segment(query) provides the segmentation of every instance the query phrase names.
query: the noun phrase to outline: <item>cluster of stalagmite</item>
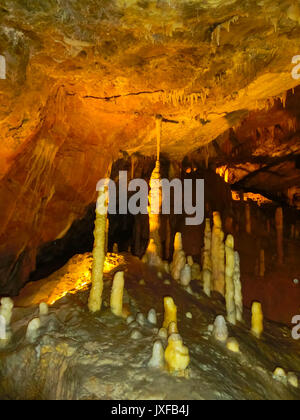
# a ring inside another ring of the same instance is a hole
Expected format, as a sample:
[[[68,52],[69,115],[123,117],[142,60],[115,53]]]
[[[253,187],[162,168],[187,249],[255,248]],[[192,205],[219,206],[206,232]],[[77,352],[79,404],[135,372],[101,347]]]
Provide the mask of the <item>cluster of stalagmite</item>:
[[[251,331],[254,336],[258,338],[261,338],[263,331],[264,327],[263,326],[263,313],[261,303],[255,301],[252,305],[252,314]]]
[[[0,313],[0,348],[2,348],[6,347],[9,343],[11,339],[12,335],[10,328],[10,326],[12,315],[14,305],[12,299],[8,298],[2,298],[1,300]]]
[[[183,345],[182,339],[178,332],[177,321],[177,308],[172,297],[166,297],[164,300],[164,317],[163,328],[160,329],[158,333],[158,340],[156,340],[153,347],[152,356],[148,364],[149,367],[159,369],[165,368],[172,374],[179,376],[187,376],[187,368],[190,362],[189,351],[187,347]],[[166,343],[168,339],[165,351],[163,343]]]
[[[243,304],[242,287],[240,277],[240,257],[238,251],[235,251],[234,256],[234,271],[233,276],[234,288],[235,298],[236,318],[237,321],[242,322],[243,320]]]
[[[123,304],[124,282],[124,272],[117,272],[114,277],[113,282],[110,302],[111,312],[115,315],[119,317],[123,317]]]
[[[174,246],[173,261],[170,268],[172,277],[177,281],[180,281],[181,272],[184,268],[186,264],[186,257],[185,253],[183,249],[182,240],[182,236],[180,232],[179,232],[175,234]]]
[[[227,314],[227,318],[230,323],[234,325],[236,324],[236,311],[235,298],[234,273],[235,264],[234,245],[234,239],[232,235],[227,235],[225,246],[226,258],[225,280],[226,286],[226,294],[225,294]]]

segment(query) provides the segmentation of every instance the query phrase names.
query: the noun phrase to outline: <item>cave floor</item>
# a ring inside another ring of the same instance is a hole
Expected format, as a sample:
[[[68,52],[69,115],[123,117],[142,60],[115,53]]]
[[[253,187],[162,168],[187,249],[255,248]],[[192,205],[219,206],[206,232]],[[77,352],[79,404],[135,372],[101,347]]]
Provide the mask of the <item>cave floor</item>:
[[[225,314],[224,302],[216,294],[209,300],[197,284],[192,284],[193,296],[176,283],[166,273],[162,276],[130,255],[111,256],[106,268],[103,308],[98,315],[91,315],[87,309],[89,278],[92,259],[90,254],[74,256],[67,265],[47,279],[27,285],[15,302],[12,324],[13,337],[8,347],[0,351],[0,399],[61,399],[78,400],[93,399],[124,400],[128,399],[163,400],[243,399],[274,400],[281,399],[300,400],[300,390],[273,379],[272,373],[277,366],[300,375],[300,342],[291,338],[291,330],[286,326],[265,321],[265,333],[260,341],[250,334],[250,313],[246,311],[244,324],[229,328],[231,336],[236,338],[240,345],[240,354],[232,353],[214,340],[208,331],[208,326],[213,323],[216,315]],[[152,347],[163,320],[163,296],[172,296],[178,308],[178,326],[185,345],[189,348],[191,359],[188,379],[174,377],[165,371],[150,370],[147,365],[152,353]],[[158,314],[158,323],[156,327],[147,322],[138,328],[143,337],[135,340],[131,338],[131,328],[124,319],[116,318],[109,310],[110,288],[114,272],[120,269],[126,270],[124,302],[134,316],[139,311],[146,316],[149,309],[155,308]],[[52,302],[47,316],[42,317],[42,328],[34,343],[28,343],[25,338],[27,323],[38,314],[38,303],[43,301]],[[192,320],[186,317],[187,311],[192,313]],[[163,284],[166,279],[172,284]]]

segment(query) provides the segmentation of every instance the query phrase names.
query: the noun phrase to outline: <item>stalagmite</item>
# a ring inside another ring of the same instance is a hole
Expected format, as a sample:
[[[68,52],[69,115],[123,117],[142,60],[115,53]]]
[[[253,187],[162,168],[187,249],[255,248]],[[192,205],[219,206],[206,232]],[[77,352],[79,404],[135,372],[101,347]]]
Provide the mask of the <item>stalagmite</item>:
[[[31,343],[35,341],[39,333],[40,328],[41,326],[41,322],[39,318],[33,318],[29,323],[27,327],[26,338]]]
[[[182,286],[187,287],[190,283],[192,279],[192,273],[191,266],[188,264],[186,264],[184,268],[181,271],[180,278],[180,282]]]
[[[216,317],[213,328],[213,335],[216,340],[224,343],[227,341],[228,337],[228,330],[225,319],[224,318],[222,315]]]
[[[169,336],[173,334],[178,334],[178,332],[177,323],[175,322],[171,322],[169,325],[168,330],[168,334]]]
[[[106,207],[106,188],[104,185],[99,191],[96,209],[96,215],[94,235],[95,240],[94,243],[93,255],[92,278],[92,286],[89,298],[88,306],[90,311],[95,313],[101,310],[102,303],[103,281],[103,271],[105,259],[105,251],[106,229],[107,208]]]
[[[135,329],[131,332],[130,338],[134,340],[138,340],[142,338],[143,336],[139,330]]]
[[[164,357],[164,348],[162,343],[160,340],[156,340],[154,343],[152,352],[152,356],[149,362],[148,361],[148,366],[149,368],[158,369],[163,369],[165,364]]]
[[[126,322],[128,325],[135,321],[135,319],[133,315],[131,315],[127,317]]]
[[[246,228],[246,232],[249,234],[251,234],[252,230],[251,217],[251,208],[249,203],[246,203],[245,210]]]
[[[172,297],[165,297],[164,300],[164,318],[163,327],[167,329],[168,330],[170,324],[174,321],[177,326],[177,308]]]
[[[298,388],[299,384],[298,378],[297,377],[295,373],[293,372],[289,372],[287,375],[287,380],[290,385],[295,388]]]
[[[260,250],[260,277],[262,277],[262,279],[265,275],[265,252],[262,248],[262,250]]]
[[[12,316],[12,312],[14,305],[14,304],[11,298],[3,298],[1,299],[0,316],[1,316],[5,319],[6,325],[7,328],[10,325]]]
[[[114,277],[113,282],[110,301],[111,312],[115,315],[119,317],[123,317],[123,304],[124,282],[124,272],[117,272]]]
[[[277,367],[274,372],[273,374],[273,378],[280,382],[284,384],[287,384],[287,377],[286,373],[283,368]]]
[[[118,254],[119,250],[118,249],[118,244],[116,243],[114,243],[113,248],[113,252],[114,254]]]
[[[179,282],[182,269],[185,267],[186,263],[186,258],[182,245],[182,237],[181,233],[177,232],[175,237],[174,244],[174,248],[173,261],[171,265],[171,274],[173,278],[177,281]]]
[[[260,303],[255,301],[252,305],[252,325],[251,330],[252,334],[258,338],[260,338],[263,332],[263,316],[262,307]]]
[[[161,219],[160,217],[162,200],[162,192],[160,183],[161,179],[160,172],[160,152],[161,142],[162,122],[162,118],[160,115],[156,117],[157,151],[157,158],[155,167],[152,173],[150,181],[149,204],[148,208],[149,220],[149,229],[150,235],[149,246],[146,252],[147,257],[149,253],[151,254],[156,253],[157,259],[152,258],[147,262],[153,265],[161,265],[162,263],[161,259],[162,255],[162,247],[160,235]]]
[[[147,318],[149,320],[147,321],[154,325],[158,324],[157,323],[157,317],[156,310],[153,308],[149,310]]]
[[[231,351],[231,352],[238,353],[240,352],[239,344],[237,340],[236,339],[231,337],[232,338],[228,338],[226,345],[227,349]]]
[[[283,263],[283,212],[282,208],[277,208],[275,218],[277,237],[277,250],[278,262],[281,266]]]
[[[213,280],[214,290],[218,292],[224,296],[225,294],[225,252],[224,237],[224,233],[222,230],[222,223],[220,215],[218,212],[214,212],[213,216],[214,224],[212,234],[212,246],[211,250],[212,266],[212,274]]]
[[[204,240],[203,263],[203,289],[205,294],[206,294],[209,298],[211,294],[212,282],[212,269],[211,252],[212,234],[211,230],[210,219],[208,218],[207,217],[206,222],[204,236]]]
[[[235,250],[234,257],[234,270],[233,277],[235,296],[234,296],[236,311],[236,320],[240,322],[244,321],[243,320],[243,304],[242,287],[240,277],[240,258],[239,253]]]
[[[47,316],[49,312],[49,308],[47,303],[42,302],[39,306],[39,310],[40,316]]]
[[[182,339],[179,334],[172,334],[168,340],[168,345],[165,352],[165,359],[169,372],[178,376],[185,376],[185,372],[190,362],[189,351],[187,347],[183,345]]]
[[[227,319],[231,324],[236,325],[236,315],[235,298],[235,294],[234,281],[233,279],[235,262],[234,251],[234,239],[232,235],[228,235],[226,239],[226,243],[225,247],[226,253],[226,269],[225,273],[226,291],[225,297],[226,301]]]

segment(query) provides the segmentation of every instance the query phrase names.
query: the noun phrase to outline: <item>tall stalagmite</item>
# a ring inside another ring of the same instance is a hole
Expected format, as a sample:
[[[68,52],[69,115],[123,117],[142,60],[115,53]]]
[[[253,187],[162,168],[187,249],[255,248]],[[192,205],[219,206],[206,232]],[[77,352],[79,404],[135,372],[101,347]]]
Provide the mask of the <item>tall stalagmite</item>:
[[[212,272],[213,284],[214,290],[218,292],[224,296],[225,294],[225,256],[224,233],[222,230],[222,224],[221,217],[219,212],[213,212],[213,218],[214,224],[212,234],[212,246],[211,250],[212,266]]]
[[[230,323],[234,325],[236,324],[236,318],[235,295],[235,290],[233,277],[234,273],[235,262],[234,251],[234,239],[232,235],[228,235],[226,239],[225,247],[226,257],[226,265],[225,276],[226,290],[225,299],[226,297],[227,318]]]
[[[203,262],[203,286],[205,294],[206,294],[209,298],[211,294],[212,280],[212,272],[211,249],[212,234],[211,230],[210,219],[208,218],[207,217],[206,221],[204,237],[204,241]]]
[[[89,298],[88,307],[91,312],[97,312],[101,310],[102,303],[103,281],[103,272],[105,260],[105,250],[107,219],[107,187],[103,186],[99,191],[96,209],[96,215],[94,235],[93,263],[92,270],[92,286]]]
[[[157,146],[157,159],[155,167],[152,173],[150,181],[149,204],[148,208],[149,220],[149,230],[150,234],[149,247],[152,249],[147,249],[146,254],[147,257],[148,252],[153,253],[153,249],[155,249],[157,253],[157,257],[160,259],[162,256],[162,247],[160,235],[161,219],[160,212],[161,214],[162,194],[160,182],[161,181],[160,168],[160,151],[161,143],[162,121],[162,117],[157,115],[156,120]],[[157,261],[160,263],[162,261]]]

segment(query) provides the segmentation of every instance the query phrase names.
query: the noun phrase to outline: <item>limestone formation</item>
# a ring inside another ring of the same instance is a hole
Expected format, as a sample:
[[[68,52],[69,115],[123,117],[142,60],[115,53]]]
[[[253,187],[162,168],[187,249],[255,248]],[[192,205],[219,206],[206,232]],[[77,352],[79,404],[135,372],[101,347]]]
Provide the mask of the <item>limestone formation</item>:
[[[146,321],[145,317],[143,313],[139,312],[136,316],[136,321],[139,325],[143,327],[144,326]]]
[[[152,356],[149,362],[148,363],[148,367],[154,369],[163,369],[165,364],[164,357],[164,348],[161,341],[160,340],[156,340],[154,343],[152,352]]]
[[[212,245],[211,249],[212,269],[212,273],[213,289],[218,292],[224,296],[225,294],[225,252],[224,237],[224,233],[222,230],[222,223],[220,213],[214,212],[213,216],[214,224],[212,234]]]
[[[165,359],[169,372],[176,375],[180,376],[184,376],[187,368],[190,362],[189,351],[187,347],[183,345],[182,339],[179,334],[172,334],[168,340],[168,345],[165,351]]]
[[[234,353],[239,353],[240,351],[239,345],[238,341],[234,338],[230,337],[232,338],[228,338],[226,345],[227,349]]]
[[[288,372],[287,376],[287,380],[288,382],[292,387],[297,388],[299,387],[299,383],[297,375],[293,372]]]
[[[235,259],[234,250],[234,239],[232,235],[228,235],[226,239],[225,247],[226,255],[226,269],[225,274],[226,292],[225,296],[226,302],[227,315],[227,319],[231,324],[236,325],[236,316],[235,293],[235,289],[233,276],[234,276]]]
[[[228,338],[228,329],[224,317],[220,315],[221,316],[217,316],[214,323],[213,333],[213,337],[218,341],[223,342],[221,343],[226,343],[226,342]]]
[[[38,337],[41,326],[41,322],[39,318],[33,318],[29,323],[27,327],[26,335],[26,339],[30,342],[34,342],[37,338]]]
[[[189,286],[190,283],[192,279],[192,273],[191,266],[188,264],[187,263],[181,271],[180,277],[180,281],[181,285],[185,287]]]
[[[149,310],[147,318],[149,320],[147,321],[154,325],[157,325],[157,317],[156,310],[153,308]]]
[[[252,322],[251,331],[254,336],[260,339],[263,332],[263,316],[262,307],[260,303],[255,301],[252,305]]]
[[[167,340],[168,338],[168,332],[166,328],[161,328],[158,333],[158,337],[160,337],[162,339]]]
[[[42,302],[41,304],[40,302],[39,309],[40,317],[43,316],[47,316],[49,312],[49,308],[47,303]]]
[[[234,271],[233,275],[234,289],[235,296],[234,297],[236,312],[236,320],[240,322],[244,321],[243,320],[243,305],[242,286],[240,276],[240,258],[239,253],[235,250],[234,257]]]
[[[111,310],[113,314],[119,317],[123,317],[123,304],[124,282],[124,272],[117,272],[114,277],[113,282],[111,293],[110,304]]]
[[[287,376],[285,371],[281,367],[277,367],[274,372],[273,374],[273,378],[280,382],[284,383],[282,384],[287,384]]]
[[[164,317],[163,328],[165,328],[168,330],[170,324],[173,322],[177,325],[177,308],[172,297],[165,297],[164,300]]]

